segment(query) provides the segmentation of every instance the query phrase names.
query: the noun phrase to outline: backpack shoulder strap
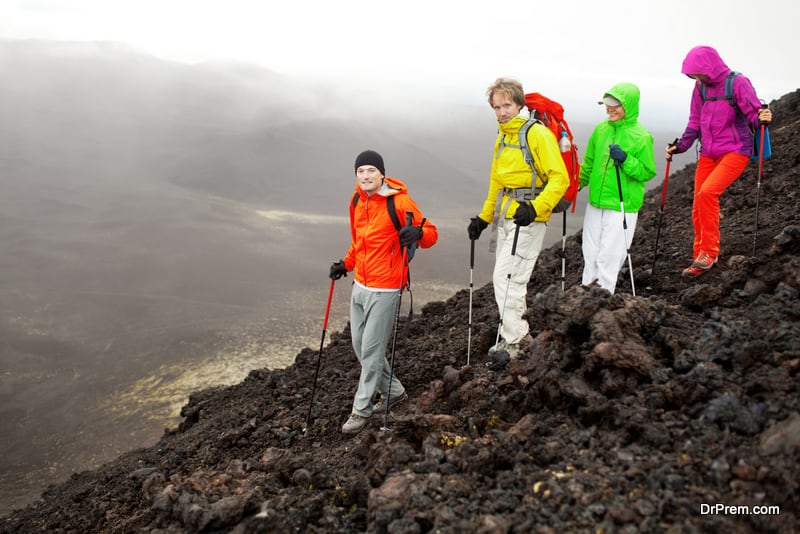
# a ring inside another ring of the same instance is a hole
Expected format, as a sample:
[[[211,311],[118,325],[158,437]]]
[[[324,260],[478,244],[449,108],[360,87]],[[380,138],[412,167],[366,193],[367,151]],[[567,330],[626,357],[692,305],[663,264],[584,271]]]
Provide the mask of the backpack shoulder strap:
[[[396,230],[399,232],[402,227],[398,216],[396,211],[394,195],[389,195],[386,202],[388,214]],[[355,192],[352,198],[352,203],[351,220],[352,222],[353,213],[358,203],[359,198],[359,194]]]
[[[359,197],[358,192],[354,192],[352,199],[349,211],[350,221],[351,239],[355,240],[355,230],[354,226],[355,216],[355,210],[358,203]]]
[[[730,71],[725,80],[724,90],[725,88],[724,96],[712,97],[706,97],[705,85],[700,82],[699,87],[702,102],[726,99],[732,107],[735,107],[734,91],[733,90],[734,79],[741,73],[737,71]]]
[[[520,147],[525,161],[529,166],[531,170],[531,187],[530,185],[531,198],[535,198],[537,194],[537,175],[532,152],[529,145],[527,136],[530,129],[535,123],[543,124],[538,118],[530,118],[521,126],[518,135]]]
[[[530,129],[535,123],[542,123],[538,118],[530,118],[520,128],[518,133],[519,143],[525,162],[534,170],[534,159],[528,141],[527,136]]]
[[[399,232],[402,227],[398,217],[395,205],[395,195],[389,195],[386,202],[387,206],[388,214],[391,219],[395,229]]]
[[[740,74],[738,71],[731,71],[726,78],[725,85],[725,97],[729,102],[731,106],[735,107],[736,105],[734,97],[734,81],[736,77]]]

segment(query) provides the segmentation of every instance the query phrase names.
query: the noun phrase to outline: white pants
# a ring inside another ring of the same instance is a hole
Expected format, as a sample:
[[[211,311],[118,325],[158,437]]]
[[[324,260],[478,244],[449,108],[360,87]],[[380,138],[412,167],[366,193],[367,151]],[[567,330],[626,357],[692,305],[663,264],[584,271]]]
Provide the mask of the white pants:
[[[588,285],[595,281],[603,288],[614,294],[619,272],[626,259],[628,250],[632,242],[638,218],[638,213],[625,213],[624,217],[627,224],[627,231],[623,226],[623,213],[615,210],[597,208],[589,204],[586,209],[583,226],[583,242],[582,247],[584,263],[584,268],[582,276],[582,285]]]
[[[506,219],[498,224],[498,244],[493,275],[493,282],[495,297],[501,317],[500,335],[509,344],[516,344],[529,333],[529,323],[522,317],[527,308],[526,301],[527,285],[542,247],[546,231],[546,224],[535,222],[526,227],[520,226],[517,246],[513,257],[511,253],[516,226],[512,219]]]
[[[373,399],[376,393],[386,396],[391,386],[391,398],[397,398],[405,392],[404,387],[393,372],[390,363],[385,356],[400,300],[400,291],[371,291],[356,284],[352,285],[350,316],[352,344],[356,355],[361,364],[361,370],[358,387],[354,399],[352,412],[368,418],[373,412]]]

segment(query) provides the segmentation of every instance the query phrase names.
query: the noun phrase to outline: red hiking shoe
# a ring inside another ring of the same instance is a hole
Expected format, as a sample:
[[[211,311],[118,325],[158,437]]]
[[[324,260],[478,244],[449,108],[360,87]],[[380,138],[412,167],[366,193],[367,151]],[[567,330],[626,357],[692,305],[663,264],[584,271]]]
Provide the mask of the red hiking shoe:
[[[717,261],[717,257],[713,257],[706,253],[700,253],[691,266],[704,270],[709,270]]]
[[[682,271],[682,276],[686,278],[694,278],[708,271],[713,265],[717,263],[717,257],[713,257],[706,253],[700,253],[691,266]]]
[[[694,278],[699,276],[708,270],[700,268],[693,265],[681,271],[684,278]]]

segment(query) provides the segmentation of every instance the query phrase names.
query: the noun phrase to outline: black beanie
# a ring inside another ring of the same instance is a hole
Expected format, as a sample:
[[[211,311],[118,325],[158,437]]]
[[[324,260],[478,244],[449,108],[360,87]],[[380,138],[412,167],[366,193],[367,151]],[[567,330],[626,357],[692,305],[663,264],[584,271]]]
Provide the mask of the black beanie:
[[[364,165],[371,165],[377,168],[384,177],[385,175],[384,161],[380,154],[372,150],[367,150],[360,153],[355,160],[355,170]]]

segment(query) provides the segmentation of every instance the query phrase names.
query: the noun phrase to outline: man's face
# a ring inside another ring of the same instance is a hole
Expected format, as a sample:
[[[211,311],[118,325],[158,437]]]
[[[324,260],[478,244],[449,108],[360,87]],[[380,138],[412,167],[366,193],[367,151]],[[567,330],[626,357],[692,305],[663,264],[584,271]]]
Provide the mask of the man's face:
[[[613,122],[621,120],[625,117],[625,111],[622,105],[616,106],[612,106],[606,105],[606,111],[608,115],[610,121]]]
[[[382,183],[383,175],[375,166],[369,165],[362,165],[356,169],[356,173],[357,183],[360,189],[368,195],[371,195],[378,191]]]
[[[517,104],[507,95],[503,93],[495,93],[492,97],[492,107],[495,111],[498,122],[504,124],[519,114],[521,107]]]

